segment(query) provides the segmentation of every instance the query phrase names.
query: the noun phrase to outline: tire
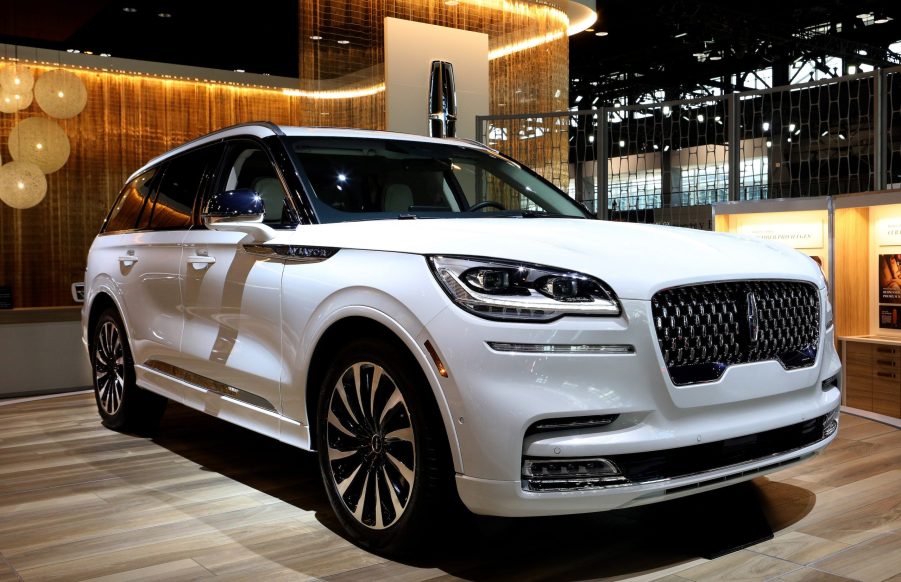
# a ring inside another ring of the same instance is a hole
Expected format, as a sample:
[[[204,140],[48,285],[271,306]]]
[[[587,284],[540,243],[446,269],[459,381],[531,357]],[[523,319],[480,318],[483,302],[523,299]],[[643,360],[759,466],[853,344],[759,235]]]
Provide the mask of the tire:
[[[90,353],[93,375],[95,400],[104,426],[117,431],[145,434],[154,432],[165,410],[167,399],[138,387],[135,382],[134,364],[124,325],[117,311],[110,307],[99,316],[91,335]]]
[[[422,372],[404,347],[391,342],[369,339],[351,341],[335,358],[320,388],[316,436],[321,473],[329,501],[341,525],[355,544],[382,554],[405,555],[419,548],[447,525],[441,516],[462,507],[453,484],[453,471],[442,421]]]

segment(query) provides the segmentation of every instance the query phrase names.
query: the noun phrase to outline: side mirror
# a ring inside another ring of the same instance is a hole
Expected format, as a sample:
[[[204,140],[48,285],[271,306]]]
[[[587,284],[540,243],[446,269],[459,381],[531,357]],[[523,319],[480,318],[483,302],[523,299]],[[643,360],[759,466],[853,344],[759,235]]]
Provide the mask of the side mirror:
[[[204,225],[211,230],[237,232],[242,232],[250,236],[257,242],[264,242],[273,238],[276,234],[274,230],[262,223],[265,213],[265,204],[261,196],[254,190],[247,188],[220,192],[212,195],[201,215],[202,220]]]

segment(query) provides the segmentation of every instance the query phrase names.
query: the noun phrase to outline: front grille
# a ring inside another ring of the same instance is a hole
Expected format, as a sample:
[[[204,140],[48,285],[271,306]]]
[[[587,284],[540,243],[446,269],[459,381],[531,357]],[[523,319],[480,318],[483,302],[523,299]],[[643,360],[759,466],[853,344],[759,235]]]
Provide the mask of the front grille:
[[[682,477],[758,460],[800,449],[827,438],[826,429],[828,414],[820,417],[785,427],[721,441],[673,449],[610,456],[605,457],[615,464],[629,481],[635,483]]]
[[[787,369],[812,366],[815,361],[819,336],[819,302],[817,289],[809,283],[778,281],[735,281],[678,287],[662,290],[652,297],[653,320],[659,346],[671,378],[675,384],[680,385],[716,380],[730,365],[776,359]]]

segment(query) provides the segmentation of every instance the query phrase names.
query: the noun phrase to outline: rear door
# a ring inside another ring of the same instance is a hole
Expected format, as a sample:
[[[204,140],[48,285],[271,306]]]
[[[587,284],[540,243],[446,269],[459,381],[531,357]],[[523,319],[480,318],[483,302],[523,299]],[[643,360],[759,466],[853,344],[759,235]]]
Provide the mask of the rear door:
[[[203,190],[212,149],[207,147],[182,154],[165,162],[149,182],[152,188],[145,201],[134,232],[130,237],[130,244],[123,246],[119,260],[124,277],[123,295],[130,328],[135,364],[166,372],[173,361],[177,360],[180,352],[184,318],[183,300],[179,280],[183,241],[192,225],[196,200]]]
[[[107,274],[113,282],[132,347],[135,364],[141,364],[148,360],[165,360],[179,351],[182,328],[178,279],[178,265],[181,253],[181,241],[186,231],[177,229],[156,232],[148,229],[156,195],[165,170],[165,164],[146,170],[126,185],[105,224],[101,235],[95,243],[92,252],[101,257],[98,263],[107,266]]]

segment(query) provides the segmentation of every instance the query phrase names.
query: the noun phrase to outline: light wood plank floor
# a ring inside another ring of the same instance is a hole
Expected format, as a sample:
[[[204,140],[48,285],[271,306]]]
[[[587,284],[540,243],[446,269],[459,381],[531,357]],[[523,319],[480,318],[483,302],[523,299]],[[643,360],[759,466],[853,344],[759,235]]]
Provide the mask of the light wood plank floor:
[[[422,559],[401,563],[370,554],[343,540],[328,507],[313,456],[176,405],[170,405],[158,436],[152,440],[116,433],[101,427],[89,393],[0,406],[0,580],[184,580],[210,578],[268,580],[578,580],[601,579],[664,580],[783,580],[788,581],[901,580],[901,430],[851,415],[843,415],[838,440],[818,459],[753,482],[776,538],[708,562],[685,550],[686,526],[698,518],[678,502],[586,516],[520,520],[482,520],[468,542],[450,542]]]

